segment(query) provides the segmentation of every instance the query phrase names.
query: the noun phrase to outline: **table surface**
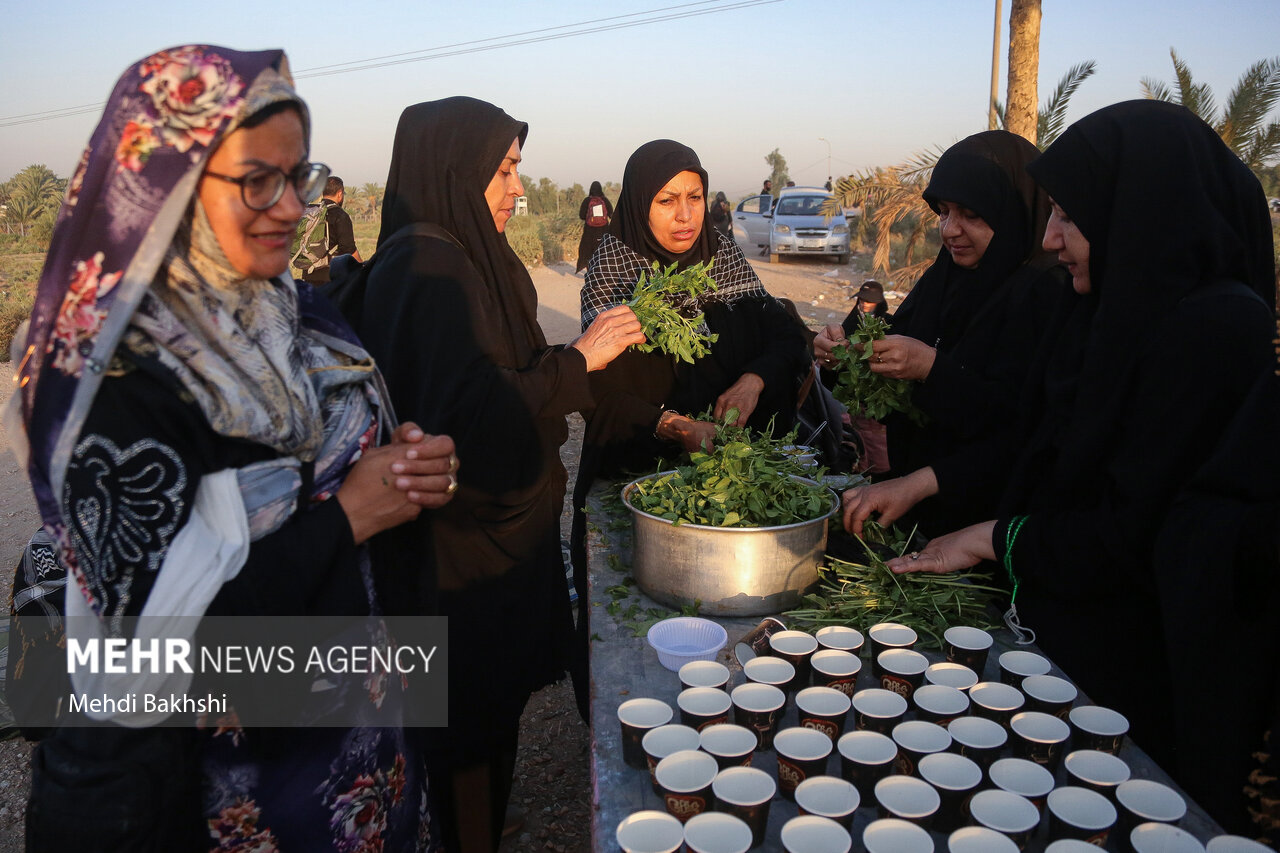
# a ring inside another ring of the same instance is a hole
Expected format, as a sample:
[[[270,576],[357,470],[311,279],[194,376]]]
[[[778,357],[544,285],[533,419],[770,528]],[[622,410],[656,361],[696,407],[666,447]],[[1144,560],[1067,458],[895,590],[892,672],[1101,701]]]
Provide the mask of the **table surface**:
[[[592,835],[594,851],[618,851],[615,834],[618,823],[631,813],[646,809],[665,810],[661,799],[653,790],[647,771],[632,768],[623,762],[620,725],[615,712],[621,703],[631,698],[650,697],[666,701],[679,716],[675,700],[682,687],[676,673],[663,667],[643,636],[637,636],[626,613],[636,604],[641,614],[650,608],[667,611],[632,585],[629,596],[610,609],[616,595],[609,591],[630,581],[631,539],[629,518],[610,517],[601,502],[609,490],[599,482],[588,501],[589,518],[588,549],[590,581],[591,691],[591,768],[594,803]],[[728,642],[715,658],[731,669],[730,688],[746,681],[733,651],[738,640],[765,617],[714,617],[727,630]],[[1129,764],[1133,778],[1150,778],[1182,791],[1134,742],[1127,738],[1119,756]],[[779,835],[783,824],[798,813],[794,803],[776,795],[770,806],[767,839],[756,851],[782,851]],[[1207,814],[1183,794],[1189,808],[1180,826],[1203,842],[1223,832]],[[999,681],[998,654],[1011,648],[1036,649],[1014,645],[1011,631],[994,632],[995,643],[988,660],[984,680]],[[861,850],[861,832],[876,816],[874,802],[865,797],[855,816],[853,850]],[[777,763],[774,751],[756,752],[751,766],[763,769],[776,779]],[[1027,850],[1042,851],[1047,843],[1048,822],[1045,818]],[[779,729],[797,725],[794,701],[789,701]],[[863,648],[864,665],[857,688],[875,686]],[[936,850],[947,850],[945,833],[932,832]],[[839,758],[834,749],[827,773],[839,775]],[[943,659],[938,651],[923,651],[932,663]],[[1058,785],[1067,784],[1061,765],[1056,773]],[[1052,674],[1072,680],[1054,664]],[[1114,832],[1107,849],[1118,849]],[[1082,692],[1076,704],[1090,704]],[[845,731],[853,730],[851,715]],[[913,719],[912,709],[904,719]]]

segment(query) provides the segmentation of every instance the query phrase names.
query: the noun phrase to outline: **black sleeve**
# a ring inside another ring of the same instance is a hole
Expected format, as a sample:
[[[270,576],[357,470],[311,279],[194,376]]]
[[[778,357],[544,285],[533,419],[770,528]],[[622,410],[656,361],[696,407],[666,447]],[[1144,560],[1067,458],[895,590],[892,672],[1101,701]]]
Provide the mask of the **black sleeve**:
[[[585,222],[588,212],[588,206],[590,199],[589,195],[588,197],[584,197],[580,205],[579,218]]]
[[[326,213],[329,227],[329,244],[332,250],[331,255],[335,256],[356,253],[357,247],[354,236],[354,230],[351,218],[340,206],[333,204]]]
[[[768,388],[796,387],[799,376],[807,370],[810,363],[811,353],[803,328],[782,306],[775,298],[759,300],[759,328],[764,347],[759,356],[747,363],[742,372],[758,374]]]
[[[106,591],[109,607],[123,606],[126,616],[140,614],[173,539],[188,520],[202,476],[273,456],[268,449],[233,442],[213,434],[197,407],[180,401],[172,389],[141,370],[105,379],[83,428],[67,475],[65,493],[69,518],[84,518],[83,507],[96,506],[111,523],[92,536],[84,527],[76,538],[77,557],[88,578]],[[225,615],[298,615],[310,613],[333,597],[349,606],[352,590],[362,590],[349,523],[335,498],[310,511],[299,512],[276,531],[252,543],[246,563],[235,578],[225,584],[207,612]],[[142,476],[150,487],[143,493],[122,486]],[[357,604],[366,604],[362,591]]]
[[[458,446],[463,484],[501,490],[513,483],[528,484],[536,481],[543,461],[537,428],[530,419],[556,419],[591,405],[584,356],[571,347],[544,349],[520,370],[501,367],[494,362],[478,338],[476,327],[489,322],[478,300],[487,287],[465,254],[453,245],[429,237],[401,240],[375,267],[370,276],[360,334],[383,373],[400,419],[414,421],[430,434],[448,433]],[[492,483],[476,483],[483,470]]]
[[[1118,418],[1112,446],[1097,470],[1095,502],[1058,511],[1029,514],[1014,543],[1013,569],[1065,601],[1090,596],[1101,590],[1140,589],[1151,584],[1140,568],[1150,566],[1154,536],[1173,499],[1217,440],[1257,379],[1274,363],[1270,342],[1274,329],[1268,312],[1254,301],[1230,297],[1209,308],[1180,307],[1150,338],[1138,356],[1131,391]],[[1207,357],[1203,341],[1213,341],[1212,357]],[[1135,567],[1133,572],[1116,571],[1118,567]]]

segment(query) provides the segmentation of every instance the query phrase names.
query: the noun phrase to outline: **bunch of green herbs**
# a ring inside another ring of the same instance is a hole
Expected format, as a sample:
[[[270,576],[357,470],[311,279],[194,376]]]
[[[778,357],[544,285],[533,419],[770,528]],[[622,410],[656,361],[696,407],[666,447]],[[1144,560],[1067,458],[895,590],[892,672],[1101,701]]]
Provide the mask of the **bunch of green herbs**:
[[[814,481],[820,478],[821,470],[809,468],[781,448],[795,442],[794,430],[778,440],[772,437],[772,424],[759,434],[746,427],[731,426],[739,412],[732,408],[717,426],[713,452],[700,451],[690,454],[689,462],[668,473],[639,481],[628,500],[635,508],[678,524],[687,523],[720,527],[770,527],[817,519],[832,510],[833,494]]]
[[[697,307],[703,297],[715,291],[716,284],[709,274],[712,264],[709,260],[677,272],[675,262],[664,269],[655,261],[650,272],[642,274],[627,305],[632,308],[640,322],[647,341],[633,346],[643,352],[660,351],[692,364],[696,358],[710,354],[710,346],[719,336],[705,331],[704,315]]]
[[[832,392],[836,399],[847,407],[852,415],[881,420],[891,412],[903,412],[916,424],[922,424],[926,416],[911,402],[912,384],[909,380],[889,378],[875,373],[871,370],[875,341],[884,339],[888,328],[886,319],[863,313],[847,344],[834,347],[833,353],[836,363],[837,382]],[[861,351],[854,347],[858,344],[862,345]]]
[[[894,529],[889,532],[868,521],[864,526],[864,545],[868,558],[863,562],[848,562],[829,557],[829,564],[821,569],[818,590],[804,597],[807,608],[794,610],[784,614],[795,628],[811,631],[830,625],[842,625],[865,631],[879,622],[895,622],[912,627],[920,637],[918,645],[925,648],[941,648],[943,634],[950,626],[965,625],[990,630],[1002,627],[996,614],[1008,592],[992,585],[991,575],[977,572],[939,574],[916,572],[897,574],[888,569],[881,555],[886,547],[892,549],[892,556],[900,556],[913,538]]]

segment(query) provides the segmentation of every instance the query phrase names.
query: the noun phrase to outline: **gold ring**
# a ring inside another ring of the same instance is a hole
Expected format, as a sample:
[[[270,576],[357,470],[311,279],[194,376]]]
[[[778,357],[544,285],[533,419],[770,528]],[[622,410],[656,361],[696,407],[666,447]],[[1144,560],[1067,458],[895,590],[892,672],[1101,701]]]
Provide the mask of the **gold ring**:
[[[449,484],[445,490],[445,494],[451,495],[457,491],[459,484],[456,475],[452,473],[449,473]]]
[[[881,355],[877,353],[876,358],[876,362],[881,364],[883,363],[883,359]]]
[[[451,453],[449,457],[449,463],[448,472],[451,473],[458,470],[459,466],[459,460],[456,454]]]

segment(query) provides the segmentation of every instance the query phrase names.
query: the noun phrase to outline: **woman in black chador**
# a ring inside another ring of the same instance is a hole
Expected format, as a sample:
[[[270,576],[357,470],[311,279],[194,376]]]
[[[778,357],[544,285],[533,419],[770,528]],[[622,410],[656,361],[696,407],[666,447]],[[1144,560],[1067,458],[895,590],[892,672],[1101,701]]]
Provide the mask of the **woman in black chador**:
[[[1181,106],[1151,101],[1133,101],[1107,107],[1074,124],[1028,170],[1054,201],[1044,247],[1057,252],[1082,299],[1072,307],[1024,399],[1024,410],[1035,415],[996,518],[935,539],[922,551],[890,562],[895,571],[950,571],[995,559],[1014,584],[1015,615],[1051,657],[1096,701],[1125,713],[1136,741],[1177,777],[1190,778],[1198,768],[1177,763],[1173,727],[1180,695],[1192,690],[1178,661],[1169,659],[1162,629],[1197,632],[1197,624],[1163,625],[1160,594],[1186,601],[1202,594],[1198,588],[1169,589],[1151,550],[1172,501],[1273,361],[1274,271],[1269,217],[1260,183],[1207,125]]]
[[[644,339],[633,313],[624,307],[603,313],[579,339],[564,347],[548,347],[536,318],[536,294],[531,279],[502,233],[523,190],[517,168],[528,127],[485,101],[459,97],[409,106],[401,116],[394,143],[377,254],[369,277],[359,330],[383,372],[398,415],[419,418],[424,430],[445,429],[457,436],[458,456],[465,459],[455,500],[444,510],[427,514],[379,550],[381,578],[404,611],[449,616],[449,729],[425,729],[433,785],[445,801],[445,841],[453,848],[497,848],[512,780],[521,712],[531,692],[564,676],[573,629],[558,530],[567,477],[558,452],[567,437],[565,415],[590,404],[587,371],[601,368],[626,347]]]
[[[913,381],[912,401],[928,418],[922,426],[897,413],[885,419],[892,478],[845,493],[844,525],[857,534],[872,511],[886,524],[911,511],[909,521],[930,536],[988,517],[994,510],[1005,479],[985,467],[985,455],[974,446],[1008,439],[1016,416],[1017,395],[1033,355],[1058,302],[1072,298],[1065,274],[1040,244],[1049,212],[1047,198],[1026,173],[1024,167],[1040,153],[1029,141],[1007,131],[988,131],[968,137],[946,150],[935,166],[923,198],[938,215],[942,250],[892,317],[891,334],[875,344],[871,368],[877,375]],[[814,341],[819,362],[827,361],[832,344],[850,334],[860,320],[856,309],[842,327],[830,326]]]
[[[579,244],[575,272],[584,270],[607,230],[609,220],[613,214],[613,206],[606,196],[599,181],[592,181],[588,195],[580,204],[579,217],[583,222],[583,231]]]

